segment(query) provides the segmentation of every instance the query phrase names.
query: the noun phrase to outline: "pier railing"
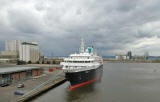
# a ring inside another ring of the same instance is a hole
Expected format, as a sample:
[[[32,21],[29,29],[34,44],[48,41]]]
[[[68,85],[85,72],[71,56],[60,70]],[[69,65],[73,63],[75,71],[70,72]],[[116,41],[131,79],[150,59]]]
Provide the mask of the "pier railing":
[[[22,96],[18,99],[21,100],[21,101],[26,99],[26,98],[31,96],[33,94],[40,91],[43,87],[54,81],[59,78],[62,77],[63,73],[63,72],[61,69],[59,72],[55,74],[46,81],[37,86],[31,90],[27,92]]]

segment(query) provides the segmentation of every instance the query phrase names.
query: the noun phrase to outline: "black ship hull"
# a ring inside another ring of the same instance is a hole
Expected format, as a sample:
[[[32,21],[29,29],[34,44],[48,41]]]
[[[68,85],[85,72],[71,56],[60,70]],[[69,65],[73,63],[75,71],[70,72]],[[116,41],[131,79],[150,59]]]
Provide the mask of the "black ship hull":
[[[94,82],[98,80],[101,80],[102,75],[103,71],[103,65],[99,66],[98,68],[94,69],[87,70],[78,72],[67,72],[65,75],[66,79],[69,81],[71,85],[70,90],[77,87],[87,84]]]

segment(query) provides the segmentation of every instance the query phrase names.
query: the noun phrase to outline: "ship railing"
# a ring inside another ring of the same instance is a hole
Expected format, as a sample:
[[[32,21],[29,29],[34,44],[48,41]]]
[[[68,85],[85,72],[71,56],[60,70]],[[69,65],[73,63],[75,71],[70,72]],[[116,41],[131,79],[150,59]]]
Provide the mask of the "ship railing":
[[[98,66],[94,65],[96,66],[92,66],[80,67],[75,67],[77,68],[70,67],[66,69],[64,69],[64,72],[75,72],[82,71],[88,69],[88,70],[93,69],[94,69]]]

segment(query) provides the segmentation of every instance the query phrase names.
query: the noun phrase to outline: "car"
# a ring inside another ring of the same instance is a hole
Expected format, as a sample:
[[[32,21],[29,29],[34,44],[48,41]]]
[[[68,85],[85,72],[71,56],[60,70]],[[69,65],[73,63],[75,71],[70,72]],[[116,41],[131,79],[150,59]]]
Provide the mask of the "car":
[[[7,83],[4,83],[0,84],[1,87],[9,86],[9,84]]]
[[[17,85],[17,88],[23,88],[25,86],[23,85],[25,84],[21,83]]]
[[[25,94],[21,91],[16,90],[15,92],[14,90],[14,94],[17,95],[23,95]]]

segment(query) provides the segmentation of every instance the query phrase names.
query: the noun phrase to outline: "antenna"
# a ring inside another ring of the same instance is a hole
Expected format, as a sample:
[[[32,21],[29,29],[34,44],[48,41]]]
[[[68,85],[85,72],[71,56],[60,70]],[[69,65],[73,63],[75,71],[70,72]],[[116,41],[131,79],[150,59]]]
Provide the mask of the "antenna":
[[[85,40],[81,39],[80,48],[80,53],[84,53],[84,41]]]

